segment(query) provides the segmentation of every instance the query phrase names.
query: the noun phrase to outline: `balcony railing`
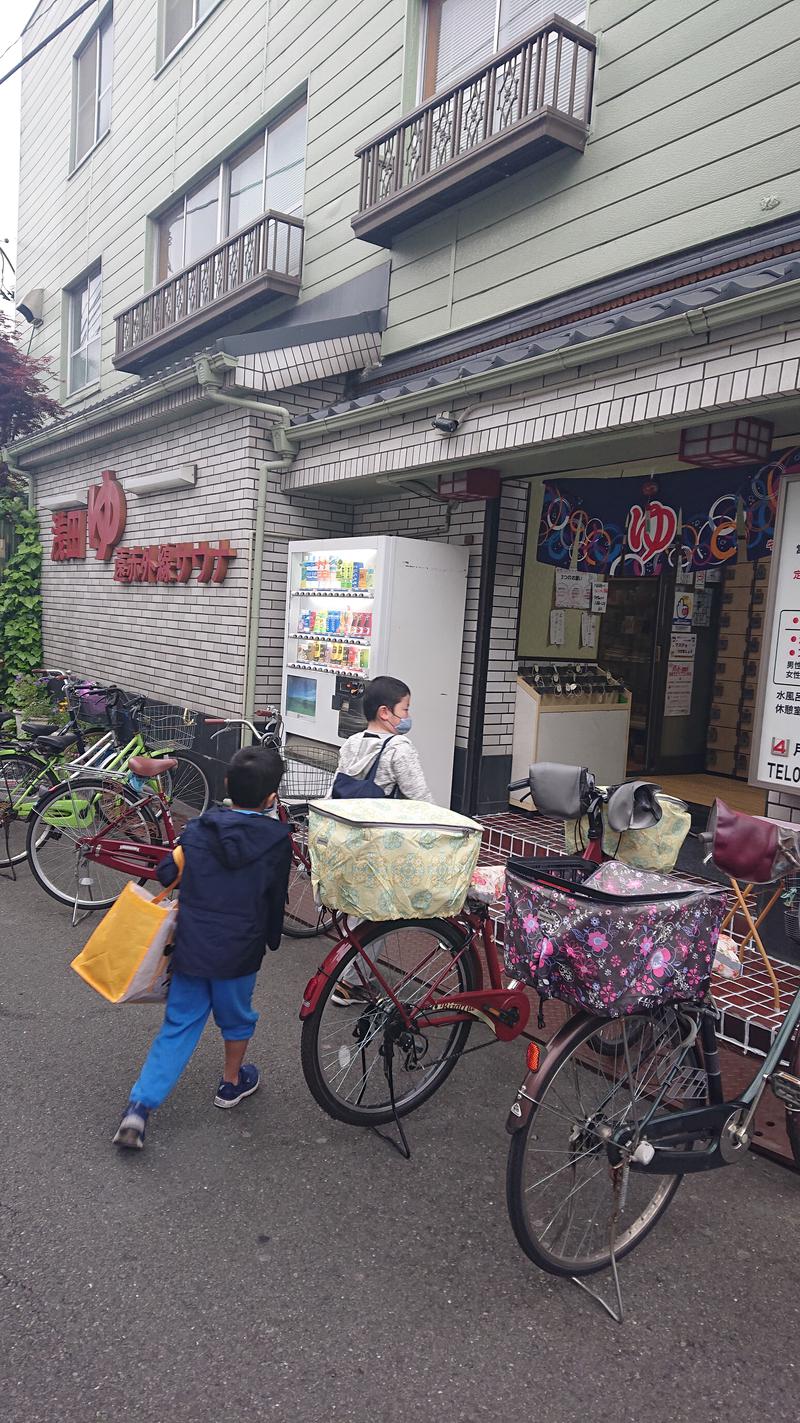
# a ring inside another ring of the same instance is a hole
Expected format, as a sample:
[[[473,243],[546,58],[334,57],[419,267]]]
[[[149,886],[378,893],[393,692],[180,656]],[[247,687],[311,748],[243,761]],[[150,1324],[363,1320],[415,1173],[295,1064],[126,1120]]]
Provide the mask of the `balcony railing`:
[[[555,16],[520,41],[495,56],[492,61],[420,107],[358,151],[362,163],[359,211],[352,224],[356,236],[389,247],[395,234],[453,202],[564,146],[581,152],[586,144],[591,108],[596,42],[591,34]]]
[[[301,219],[269,212],[148,293],[116,317],[116,353],[112,364],[119,369],[132,372],[219,324],[222,319],[240,316],[271,297],[299,294],[302,265],[304,226]]]

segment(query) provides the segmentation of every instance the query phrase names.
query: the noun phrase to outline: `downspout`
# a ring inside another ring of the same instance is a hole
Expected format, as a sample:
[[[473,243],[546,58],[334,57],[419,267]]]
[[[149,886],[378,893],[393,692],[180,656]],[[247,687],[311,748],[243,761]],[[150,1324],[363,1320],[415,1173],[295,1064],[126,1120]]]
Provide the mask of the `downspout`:
[[[296,443],[288,434],[291,424],[291,414],[288,408],[241,395],[223,387],[224,376],[212,368],[207,357],[197,357],[194,363],[197,380],[205,396],[216,403],[257,413],[275,422],[272,432],[273,448],[279,458],[259,463],[255,521],[251,549],[247,620],[245,632],[245,674],[243,692],[242,716],[250,721],[254,719],[261,595],[263,583],[263,554],[265,538],[266,507],[269,475],[273,470],[284,471],[288,469],[297,453]],[[245,729],[241,744],[249,744],[251,737]]]
[[[500,497],[486,500],[481,553],[480,576],[474,661],[462,807],[463,814],[474,815],[479,801],[485,715],[485,705],[491,638],[491,628],[500,521]]]

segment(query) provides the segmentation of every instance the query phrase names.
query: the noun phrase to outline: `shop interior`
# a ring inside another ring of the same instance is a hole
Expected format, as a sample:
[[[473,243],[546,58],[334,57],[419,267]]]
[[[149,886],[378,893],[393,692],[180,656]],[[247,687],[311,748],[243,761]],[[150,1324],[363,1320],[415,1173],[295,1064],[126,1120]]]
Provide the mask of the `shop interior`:
[[[710,806],[718,795],[736,808],[754,814],[764,813],[765,793],[747,783],[770,558],[753,558],[747,543],[742,501],[728,525],[727,556],[702,568],[688,568],[674,554],[662,560],[656,576],[578,572],[578,545],[565,568],[542,561],[542,527],[565,523],[570,510],[557,508],[548,525],[548,486],[568,487],[574,478],[589,490],[586,516],[621,497],[623,486],[647,510],[649,501],[660,502],[662,487],[688,490],[696,473],[672,456],[562,471],[531,481],[518,633],[520,676],[515,760],[524,761],[531,735],[526,700],[540,696],[534,750],[540,758],[549,747],[548,712],[585,707],[592,732],[584,742],[606,764],[593,767],[607,781],[618,775],[653,775],[666,790],[697,806]],[[775,447],[784,451],[791,438],[781,436]],[[562,718],[559,744],[563,745],[566,724]],[[618,714],[627,701],[627,716]]]

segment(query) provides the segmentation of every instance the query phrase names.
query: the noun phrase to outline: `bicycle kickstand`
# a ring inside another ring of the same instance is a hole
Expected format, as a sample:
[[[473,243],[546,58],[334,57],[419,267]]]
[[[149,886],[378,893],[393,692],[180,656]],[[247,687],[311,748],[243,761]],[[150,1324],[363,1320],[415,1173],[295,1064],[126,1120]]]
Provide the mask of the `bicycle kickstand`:
[[[623,1174],[621,1189],[617,1183],[618,1179],[615,1171],[613,1188],[616,1202],[610,1225],[609,1240],[612,1273],[615,1290],[617,1307],[616,1311],[599,1293],[592,1289],[576,1276],[571,1277],[571,1282],[592,1298],[617,1324],[624,1323],[624,1308],[616,1254],[616,1238],[619,1213],[623,1209],[627,1188],[629,1168],[627,1164],[619,1168]]]

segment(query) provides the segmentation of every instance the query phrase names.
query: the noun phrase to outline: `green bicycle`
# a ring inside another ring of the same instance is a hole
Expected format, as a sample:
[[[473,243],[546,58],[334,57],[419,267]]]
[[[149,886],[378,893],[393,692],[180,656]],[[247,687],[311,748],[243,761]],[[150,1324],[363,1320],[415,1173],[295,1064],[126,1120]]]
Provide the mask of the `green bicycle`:
[[[148,706],[143,696],[127,702],[119,688],[91,686],[63,671],[45,674],[61,678],[68,716],[65,727],[33,728],[31,742],[0,740],[0,870],[11,869],[27,857],[27,826],[33,812],[45,800],[58,806],[52,795],[65,783],[101,771],[125,772],[132,757],[168,753],[177,764],[161,776],[161,784],[177,829],[207,808],[210,801],[210,786],[204,769],[185,749],[193,743],[196,715],[176,712],[174,708]],[[81,720],[87,716],[105,720],[108,729],[89,745]],[[76,755],[65,765],[65,755],[73,749]]]

